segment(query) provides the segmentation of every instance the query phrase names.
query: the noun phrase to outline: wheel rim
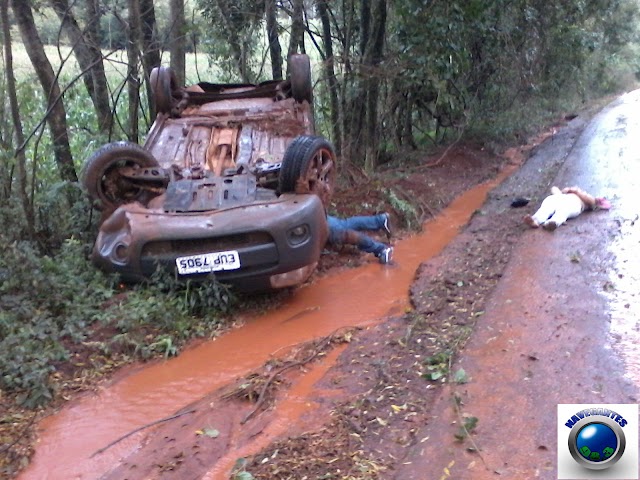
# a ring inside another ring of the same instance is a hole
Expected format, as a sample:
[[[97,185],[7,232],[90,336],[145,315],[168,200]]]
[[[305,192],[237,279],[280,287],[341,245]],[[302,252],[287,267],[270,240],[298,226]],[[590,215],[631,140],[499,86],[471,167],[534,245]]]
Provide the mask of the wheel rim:
[[[139,197],[142,192],[141,188],[135,186],[120,173],[120,169],[124,167],[141,168],[140,164],[134,160],[128,159],[123,159],[113,164],[106,168],[99,180],[98,191],[101,198],[106,204],[117,205],[135,200]]]
[[[300,178],[298,187],[296,193],[312,193],[318,195],[326,207],[329,203],[332,193],[335,170],[335,161],[333,153],[329,149],[321,148],[313,155],[309,162],[308,167],[304,173]]]

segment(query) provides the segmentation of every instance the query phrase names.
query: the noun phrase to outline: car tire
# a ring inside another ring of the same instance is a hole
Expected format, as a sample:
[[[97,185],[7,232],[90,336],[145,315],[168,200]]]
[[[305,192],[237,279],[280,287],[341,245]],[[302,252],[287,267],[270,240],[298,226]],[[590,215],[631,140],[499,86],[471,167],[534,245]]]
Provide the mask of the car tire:
[[[176,107],[179,100],[176,97],[180,89],[175,72],[171,69],[167,67],[155,67],[152,71],[149,80],[157,114],[158,113],[171,114],[172,110]]]
[[[137,201],[146,201],[149,194],[146,190],[138,188],[119,174],[118,168],[125,166],[137,168],[148,168],[158,166],[158,162],[152,154],[139,145],[131,142],[122,141],[107,144],[100,148],[87,159],[82,170],[81,181],[89,196],[99,210],[113,210],[122,204]]]
[[[325,138],[318,136],[303,135],[295,138],[285,151],[279,175],[279,193],[312,193],[318,195],[326,209],[329,205],[333,192],[336,173],[336,157],[333,146]]]
[[[308,55],[304,54],[294,54],[290,56],[289,64],[292,96],[299,103],[306,101],[311,104],[312,102],[312,84],[310,62]]]

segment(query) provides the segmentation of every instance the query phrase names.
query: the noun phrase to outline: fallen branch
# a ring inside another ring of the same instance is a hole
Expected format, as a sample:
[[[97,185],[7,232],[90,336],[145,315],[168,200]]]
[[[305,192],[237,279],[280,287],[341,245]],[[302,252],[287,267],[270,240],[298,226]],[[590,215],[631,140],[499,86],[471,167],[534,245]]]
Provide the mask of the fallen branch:
[[[193,409],[183,412],[164,418],[160,419],[139,427],[120,437],[112,442],[106,446],[95,451],[90,457],[91,458],[103,452],[125,439],[149,427],[175,419],[187,414],[191,414],[197,411]]]
[[[460,410],[457,399],[458,398],[455,393],[453,396],[454,411],[455,410],[461,430],[463,431],[467,439],[471,444],[475,452],[479,457],[485,467],[489,470],[491,470],[484,458],[480,452],[480,449],[472,437],[470,431],[466,428],[465,421]]]
[[[5,453],[3,452],[8,451],[16,445],[27,433],[33,425],[38,414],[38,412],[35,412],[32,417],[28,423],[24,428],[21,433],[17,435],[14,441],[10,444],[6,444],[0,447],[0,453]]]
[[[458,144],[462,137],[462,135],[463,131],[462,130],[457,140],[449,145],[445,150],[443,154],[436,160],[425,165],[424,166],[424,167],[429,168],[434,167],[440,165],[440,164],[447,155],[451,148]]]
[[[261,407],[265,400],[267,390],[276,377],[291,368],[303,365],[309,362],[319,355],[326,346],[331,343],[338,331],[349,327],[341,327],[322,339],[316,346],[312,353],[307,357],[301,360],[293,362],[283,366],[272,373],[264,384],[261,390],[255,405],[253,409],[241,420],[240,424],[245,424]]]

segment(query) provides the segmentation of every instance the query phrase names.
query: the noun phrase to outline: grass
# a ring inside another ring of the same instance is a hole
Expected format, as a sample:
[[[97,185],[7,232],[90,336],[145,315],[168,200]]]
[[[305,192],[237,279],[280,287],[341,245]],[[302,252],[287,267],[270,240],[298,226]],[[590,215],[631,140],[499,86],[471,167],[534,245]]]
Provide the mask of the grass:
[[[186,72],[187,84],[196,83],[201,80],[214,81],[222,76],[221,70],[215,65],[211,63],[207,54],[203,53],[186,53]],[[45,51],[55,71],[59,70],[62,65],[60,79],[70,79],[75,77],[81,72],[69,46],[58,47],[51,45],[45,45]],[[123,50],[110,51],[104,50],[105,62],[105,73],[112,86],[123,81],[126,76],[127,62],[127,52]],[[30,81],[34,79],[33,67],[23,44],[15,41],[12,46],[14,69],[17,81]],[[161,58],[161,65],[168,66],[170,62],[170,56],[165,51]]]

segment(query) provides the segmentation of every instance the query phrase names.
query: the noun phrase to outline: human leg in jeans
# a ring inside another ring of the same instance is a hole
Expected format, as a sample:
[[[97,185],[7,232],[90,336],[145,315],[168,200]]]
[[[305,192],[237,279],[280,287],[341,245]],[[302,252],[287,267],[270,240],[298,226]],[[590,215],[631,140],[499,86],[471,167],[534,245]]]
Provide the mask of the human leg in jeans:
[[[384,228],[385,222],[387,218],[386,214],[369,216],[359,216],[342,219],[331,216],[327,216],[327,220],[329,228],[329,242],[335,245],[346,244],[356,245],[359,250],[369,253],[373,253],[383,263],[389,263],[392,251],[392,247],[377,241],[365,234],[361,233],[362,230],[376,231]]]
[[[335,228],[340,228],[361,231],[377,231],[383,229],[387,218],[387,214],[377,214],[379,215],[363,216],[355,216],[342,219],[335,217],[331,217],[334,224]]]

